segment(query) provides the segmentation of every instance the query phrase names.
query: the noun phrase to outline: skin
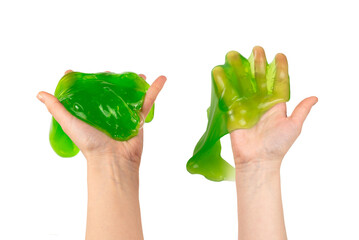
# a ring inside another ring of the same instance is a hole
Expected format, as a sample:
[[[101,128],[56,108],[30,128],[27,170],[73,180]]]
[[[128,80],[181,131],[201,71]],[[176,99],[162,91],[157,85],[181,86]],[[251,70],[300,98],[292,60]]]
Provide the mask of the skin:
[[[100,131],[71,115],[57,99],[57,98],[50,94],[42,91],[37,96],[40,101],[44,103],[51,114],[58,122],[66,133],[79,148],[87,160],[88,203],[86,236],[86,240],[93,240],[104,239],[108,240],[127,239],[143,239],[143,235],[141,221],[139,199],[139,169],[143,147],[143,128],[141,127],[138,135],[127,141],[116,141]],[[145,119],[151,108],[157,96],[166,82],[166,77],[161,76],[156,79],[148,90],[146,94],[141,114],[143,120]],[[65,74],[69,73],[72,70],[67,70]],[[143,75],[139,75],[145,79],[147,78]]]
[[[284,157],[301,132],[303,124],[311,109],[318,101],[317,97],[310,97],[305,99],[297,105],[291,116],[287,117],[286,103],[278,103],[262,116],[260,120],[254,127],[247,129],[241,129],[232,131],[230,135],[236,171],[236,181],[238,205],[238,240],[278,240],[287,239],[284,221],[282,202],[281,197],[280,174],[280,169],[281,163]],[[286,57],[282,54],[276,54],[276,60],[278,71],[287,74],[288,66]],[[262,64],[265,60],[264,50],[259,47],[253,48],[255,61]]]

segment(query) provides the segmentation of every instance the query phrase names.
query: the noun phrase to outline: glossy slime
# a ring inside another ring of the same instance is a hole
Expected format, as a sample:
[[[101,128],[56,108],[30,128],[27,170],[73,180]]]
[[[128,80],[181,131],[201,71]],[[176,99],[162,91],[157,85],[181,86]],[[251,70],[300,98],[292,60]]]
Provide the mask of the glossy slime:
[[[58,84],[54,94],[69,112],[76,117],[98,129],[114,139],[121,141],[125,141],[137,135],[140,127],[141,118],[140,113],[149,84],[137,74],[130,72],[119,74],[107,72],[92,74],[77,72],[71,72],[62,77]],[[79,152],[78,148],[62,129],[58,122],[52,117],[49,137],[50,143],[54,151],[61,157],[73,157]],[[145,122],[149,122],[153,119],[154,113],[154,105],[145,120]]]
[[[221,147],[220,138],[228,133],[237,129],[250,128],[256,124],[264,113],[276,104],[282,102],[288,101],[290,97],[290,92],[288,70],[287,63],[283,64],[283,61],[275,61],[279,55],[268,65],[263,48],[255,47],[251,55],[248,60],[236,51],[232,51],[227,53],[224,65],[220,65],[213,68],[212,73],[212,83],[211,104],[207,111],[208,123],[206,131],[197,144],[194,150],[193,155],[187,163],[187,170],[193,174],[200,174],[212,181],[235,180],[235,172],[233,167],[221,157]]]

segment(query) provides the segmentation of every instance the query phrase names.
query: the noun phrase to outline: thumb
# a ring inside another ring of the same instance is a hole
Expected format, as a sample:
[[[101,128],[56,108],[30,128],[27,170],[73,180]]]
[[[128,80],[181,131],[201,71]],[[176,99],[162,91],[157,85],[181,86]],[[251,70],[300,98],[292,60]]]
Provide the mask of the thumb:
[[[144,116],[144,120],[146,118],[152,107],[159,93],[163,87],[166,81],[167,80],[165,76],[160,76],[155,80],[147,91],[145,97],[145,98],[142,109],[142,115]]]
[[[318,102],[318,98],[314,96],[310,97],[309,97],[301,101],[294,110],[291,116],[290,117],[292,120],[300,126],[302,126],[310,111],[313,106]]]

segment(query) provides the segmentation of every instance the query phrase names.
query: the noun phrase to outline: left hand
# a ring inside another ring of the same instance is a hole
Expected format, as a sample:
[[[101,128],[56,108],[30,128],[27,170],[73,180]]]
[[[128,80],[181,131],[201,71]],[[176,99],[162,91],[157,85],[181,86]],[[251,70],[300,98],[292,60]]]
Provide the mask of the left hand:
[[[37,94],[38,99],[44,103],[51,114],[61,126],[64,131],[79,148],[82,152],[88,161],[95,161],[104,156],[111,156],[112,159],[117,159],[126,166],[138,171],[140,163],[143,147],[143,128],[140,129],[138,135],[127,141],[117,141],[108,136],[104,133],[95,128],[72,115],[66,109],[59,101],[56,97],[51,94],[42,91]],[[166,82],[166,76],[160,76],[155,80],[146,93],[141,113],[143,119],[145,119],[153,105],[156,98]],[[139,75],[144,79],[147,78],[143,75]],[[65,74],[72,72],[69,69]]]

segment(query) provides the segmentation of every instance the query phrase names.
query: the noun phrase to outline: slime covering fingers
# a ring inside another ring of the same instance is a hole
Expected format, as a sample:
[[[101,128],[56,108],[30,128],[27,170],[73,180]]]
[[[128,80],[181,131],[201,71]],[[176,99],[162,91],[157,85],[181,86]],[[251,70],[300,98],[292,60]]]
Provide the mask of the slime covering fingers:
[[[276,80],[274,83],[274,87],[273,91],[274,95],[275,95],[284,99],[288,99],[289,101],[289,92],[290,94],[289,87],[289,86],[288,65],[286,57],[284,54],[277,54],[275,58],[276,68],[277,69],[275,78]]]
[[[235,87],[237,88],[238,93],[242,96],[248,96],[252,94],[256,91],[256,84],[251,76],[251,72],[249,70],[250,66],[248,60],[235,51],[230,51],[226,56],[226,65],[219,66],[226,70],[227,76]]]
[[[257,46],[253,49],[252,54],[249,59],[249,62],[253,61],[253,64],[250,66],[254,68],[250,70],[254,73],[254,78],[256,79],[258,90],[261,94],[265,95],[267,92],[266,70],[267,66],[267,62],[265,54],[264,49],[258,46]]]
[[[109,72],[90,74],[77,72],[67,71],[59,82],[54,94],[70,114],[91,125],[116,140],[123,141],[128,140],[138,134],[141,119],[139,115],[143,104],[146,92],[150,85],[141,77],[135,73],[129,72],[118,74]],[[69,137],[66,134],[56,120],[52,117],[52,122],[50,130],[50,143],[56,153],[63,157],[71,157],[76,155],[79,150]],[[152,112],[144,121],[149,122],[153,119],[153,106],[150,112]]]
[[[227,53],[225,64],[217,66],[212,70],[212,85],[211,104],[207,111],[208,122],[206,131],[197,144],[194,150],[193,155],[187,163],[187,170],[193,174],[200,174],[213,181],[231,180],[235,180],[235,172],[233,167],[220,156],[221,150],[220,138],[228,133],[237,129],[253,127],[264,113],[276,104],[280,102],[285,102],[289,100],[289,81],[287,60],[283,54],[278,54],[272,63],[268,64],[266,59],[264,50],[260,47],[255,47],[251,55],[248,60],[237,52],[233,51]]]
[[[237,91],[231,86],[231,84],[227,78],[226,73],[225,75],[224,69],[218,66],[219,67],[215,67],[212,71],[212,76],[217,88],[218,93],[220,97],[223,101],[225,105],[225,106],[229,106],[235,99],[238,95]],[[230,86],[232,87],[227,87]]]

